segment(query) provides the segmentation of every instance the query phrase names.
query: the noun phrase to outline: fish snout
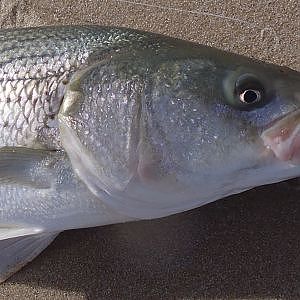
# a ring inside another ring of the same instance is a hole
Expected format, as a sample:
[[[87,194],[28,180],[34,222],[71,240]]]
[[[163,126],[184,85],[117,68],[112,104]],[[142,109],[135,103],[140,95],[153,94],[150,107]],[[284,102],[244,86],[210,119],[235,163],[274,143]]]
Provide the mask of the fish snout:
[[[267,149],[271,150],[277,158],[283,161],[289,161],[295,164],[300,164],[300,109],[297,110],[287,115],[281,119],[275,122],[272,126],[262,132],[261,137]]]

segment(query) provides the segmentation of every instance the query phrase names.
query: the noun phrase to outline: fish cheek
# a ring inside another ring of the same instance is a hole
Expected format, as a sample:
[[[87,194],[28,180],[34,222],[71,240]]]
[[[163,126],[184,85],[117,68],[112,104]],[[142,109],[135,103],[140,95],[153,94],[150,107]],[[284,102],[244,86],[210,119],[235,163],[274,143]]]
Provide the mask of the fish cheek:
[[[151,185],[156,183],[157,182],[162,180],[166,175],[162,167],[162,154],[150,148],[150,146],[146,146],[148,147],[143,147],[143,150],[139,149],[139,156],[138,163],[136,171],[137,176],[142,183]]]
[[[136,179],[145,187],[151,188],[164,193],[173,191],[177,183],[176,172],[171,168],[167,166],[166,157],[164,156],[168,155],[165,149],[152,144],[151,141],[146,141],[147,139],[141,139],[137,148],[137,163],[135,166],[135,171],[134,171]]]
[[[143,183],[154,182],[159,176],[160,171],[159,164],[159,159],[155,160],[157,159],[150,157],[143,157],[143,158],[139,163],[137,169],[137,174],[139,178]]]

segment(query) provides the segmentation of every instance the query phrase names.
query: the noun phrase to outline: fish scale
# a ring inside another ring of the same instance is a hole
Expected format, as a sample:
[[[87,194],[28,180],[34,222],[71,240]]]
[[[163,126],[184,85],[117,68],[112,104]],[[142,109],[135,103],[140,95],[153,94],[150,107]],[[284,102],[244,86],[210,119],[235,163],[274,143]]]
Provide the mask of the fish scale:
[[[47,122],[53,115],[57,114],[59,107],[56,103],[60,101],[58,92],[70,70],[72,65],[68,64],[69,68],[65,68],[65,61],[56,60],[56,64],[50,61],[50,65],[45,65],[42,61],[32,62],[30,68],[24,69],[24,65],[28,63],[25,59],[21,62],[9,63],[3,66],[3,63],[0,73],[0,107],[2,118],[0,130],[0,146],[27,146],[38,145],[39,141],[37,139],[38,133],[47,126]],[[14,131],[21,130],[16,140]],[[42,146],[51,147],[46,140]],[[22,105],[12,105],[12,103],[22,103]],[[15,124],[26,125],[21,128]],[[56,74],[56,70],[60,70],[60,73]]]
[[[23,146],[37,148],[60,149],[60,139],[57,127],[48,126],[57,115],[64,92],[66,83],[72,74],[86,63],[89,58],[96,52],[100,52],[114,45],[118,47],[130,44],[134,41],[142,43],[153,38],[142,33],[132,33],[123,29],[113,29],[100,31],[92,27],[78,27],[53,28],[8,30],[3,30],[0,35],[0,109],[1,113],[0,122],[0,147],[7,146]],[[12,106],[10,102],[22,104]],[[129,42],[130,37],[133,41]]]

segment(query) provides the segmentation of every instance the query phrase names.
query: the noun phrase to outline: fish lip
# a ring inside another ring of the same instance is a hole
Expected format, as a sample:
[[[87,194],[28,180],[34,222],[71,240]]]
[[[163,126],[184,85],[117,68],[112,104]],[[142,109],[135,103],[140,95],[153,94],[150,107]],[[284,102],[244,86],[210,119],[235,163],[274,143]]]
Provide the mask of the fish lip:
[[[290,117],[295,114],[300,113],[300,108],[295,108],[295,109],[288,112],[279,117],[276,118],[266,125],[261,128],[261,134],[274,126],[285,119]]]
[[[293,164],[300,165],[300,123],[298,119],[300,120],[300,107],[272,121],[262,132],[260,136],[266,149],[274,155],[278,159],[282,161],[288,161]]]

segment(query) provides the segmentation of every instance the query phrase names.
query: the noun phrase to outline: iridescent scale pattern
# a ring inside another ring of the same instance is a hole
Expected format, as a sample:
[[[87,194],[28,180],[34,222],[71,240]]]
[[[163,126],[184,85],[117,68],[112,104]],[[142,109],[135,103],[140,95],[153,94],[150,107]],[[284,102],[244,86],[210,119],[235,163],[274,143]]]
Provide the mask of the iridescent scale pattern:
[[[57,122],[57,116],[68,80],[74,72],[92,60],[99,60],[102,54],[113,49],[141,44],[147,45],[152,36],[121,29],[92,27],[86,27],[48,27],[35,29],[5,30],[0,31],[0,147],[11,146],[22,146],[34,148],[41,148],[56,149],[60,147],[59,134]]]

